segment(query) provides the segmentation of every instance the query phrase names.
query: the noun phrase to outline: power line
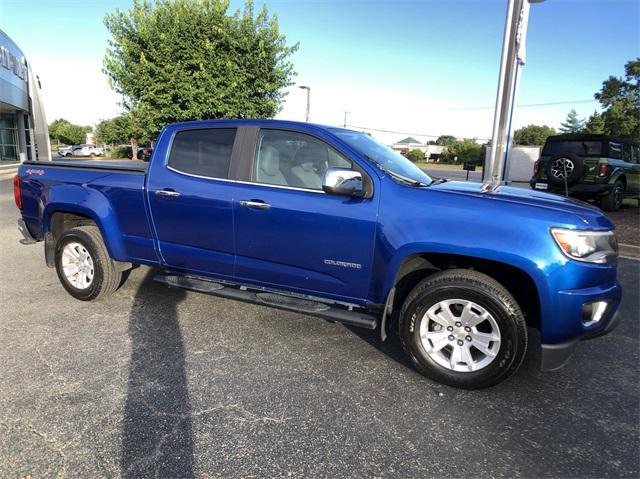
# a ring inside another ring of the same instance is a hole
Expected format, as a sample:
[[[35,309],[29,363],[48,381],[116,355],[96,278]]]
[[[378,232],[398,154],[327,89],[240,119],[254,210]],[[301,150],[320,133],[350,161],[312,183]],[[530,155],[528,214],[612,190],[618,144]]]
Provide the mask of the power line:
[[[432,138],[438,138],[443,135],[435,135],[420,133],[413,133],[397,131],[380,129],[371,128],[360,126],[352,125],[348,124],[346,127],[382,133],[386,133],[403,135],[414,136],[418,136]],[[467,140],[465,139],[476,140],[490,140],[490,138],[476,137],[463,137],[451,135],[458,139]]]
[[[517,105],[518,108],[538,107],[545,106],[563,105],[568,104],[568,105],[582,103],[590,103],[599,101],[594,99],[586,99],[584,100],[564,101],[541,103],[529,104],[525,104]],[[494,109],[496,106],[478,106],[476,107],[445,108],[426,109],[421,111],[428,111],[432,112],[439,111],[460,111],[477,110]]]

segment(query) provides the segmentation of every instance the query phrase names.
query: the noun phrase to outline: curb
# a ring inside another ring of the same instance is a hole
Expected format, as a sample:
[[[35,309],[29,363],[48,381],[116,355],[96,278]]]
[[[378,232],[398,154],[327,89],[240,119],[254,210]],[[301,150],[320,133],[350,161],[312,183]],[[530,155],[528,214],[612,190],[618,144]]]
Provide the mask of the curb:
[[[617,246],[619,246],[619,255],[625,257],[633,259],[640,259],[640,246],[637,246],[621,243]]]

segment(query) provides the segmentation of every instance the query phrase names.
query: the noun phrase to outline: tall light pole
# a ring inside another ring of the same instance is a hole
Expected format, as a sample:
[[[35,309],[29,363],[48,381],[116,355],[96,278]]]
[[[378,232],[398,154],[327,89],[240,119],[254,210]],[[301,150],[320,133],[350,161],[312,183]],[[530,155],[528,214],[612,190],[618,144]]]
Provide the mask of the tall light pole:
[[[505,177],[507,161],[511,139],[511,135],[513,111],[520,78],[520,71],[525,62],[525,44],[530,4],[541,2],[545,0],[508,0],[507,10],[500,67],[499,79],[493,128],[491,153],[484,171],[489,173],[482,187],[482,191],[492,191],[500,185]]]
[[[298,87],[301,89],[306,90],[307,94],[306,95],[306,106],[305,121],[309,123],[310,115],[310,88],[311,87],[302,85]]]
[[[344,122],[343,127],[346,128],[347,124],[347,115],[351,113],[352,112],[346,111],[344,111]]]

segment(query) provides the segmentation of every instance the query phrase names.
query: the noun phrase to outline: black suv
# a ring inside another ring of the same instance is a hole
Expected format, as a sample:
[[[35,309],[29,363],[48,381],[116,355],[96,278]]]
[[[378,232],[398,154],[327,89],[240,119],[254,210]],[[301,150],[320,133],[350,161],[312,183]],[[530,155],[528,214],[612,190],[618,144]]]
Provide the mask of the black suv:
[[[599,199],[601,207],[609,212],[620,209],[624,198],[640,198],[640,144],[631,140],[611,137],[606,135],[580,134],[565,134],[548,137],[539,159],[534,165],[534,170],[530,185],[534,189],[551,191],[584,199]]]

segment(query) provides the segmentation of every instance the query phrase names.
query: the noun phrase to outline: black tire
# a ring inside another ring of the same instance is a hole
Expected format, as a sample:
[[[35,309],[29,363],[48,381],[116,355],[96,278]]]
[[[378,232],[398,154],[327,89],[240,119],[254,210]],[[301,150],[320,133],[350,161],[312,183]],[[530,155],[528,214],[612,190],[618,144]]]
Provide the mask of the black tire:
[[[601,208],[606,211],[618,211],[622,207],[622,203],[624,198],[625,189],[623,181],[617,180],[614,184],[612,190],[606,195],[601,198]]]
[[[68,293],[77,299],[85,301],[93,301],[109,295],[116,291],[122,283],[122,273],[116,270],[115,266],[108,253],[100,232],[96,226],[79,226],[66,231],[58,238],[55,248],[55,260],[56,270],[60,281]],[[72,242],[80,243],[88,251],[93,263],[93,279],[90,285],[84,289],[76,288],[65,276],[62,265],[62,253],[65,246]]]
[[[559,168],[563,162],[570,167],[570,171],[567,171],[567,186],[570,186],[579,181],[582,176],[584,169],[584,163],[582,158],[572,153],[564,153],[553,158],[547,162],[546,169],[546,174],[549,182],[557,186],[564,186],[564,171]],[[561,173],[561,177],[557,175]]]
[[[512,295],[500,284],[487,275],[471,270],[456,269],[437,273],[428,277],[415,286],[405,300],[400,313],[399,332],[403,348],[419,372],[431,379],[450,386],[467,389],[475,389],[489,387],[507,379],[517,371],[524,359],[527,347],[527,329],[523,313]],[[438,364],[426,351],[420,338],[421,321],[429,321],[426,317],[427,310],[445,299],[459,299],[474,302],[492,315],[499,329],[501,338],[499,349],[491,362],[478,370],[465,372],[455,371]]]

